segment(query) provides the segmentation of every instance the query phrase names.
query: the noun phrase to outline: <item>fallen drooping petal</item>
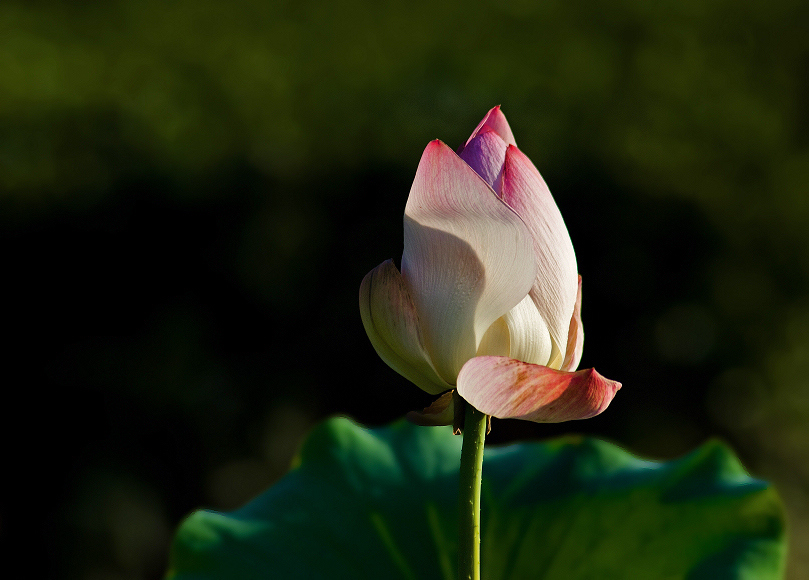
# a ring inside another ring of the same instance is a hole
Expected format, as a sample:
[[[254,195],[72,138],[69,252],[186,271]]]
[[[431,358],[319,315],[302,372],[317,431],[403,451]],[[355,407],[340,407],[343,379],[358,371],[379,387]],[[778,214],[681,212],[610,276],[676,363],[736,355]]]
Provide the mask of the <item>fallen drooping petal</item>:
[[[463,364],[475,355],[479,342],[492,323],[519,303],[529,292],[535,279],[536,265],[532,238],[527,226],[514,211],[500,200],[486,183],[444,143],[434,140],[428,145],[421,159],[405,209],[402,273],[418,314],[425,347],[438,374],[446,383],[453,384]]]
[[[383,361],[401,375],[415,384],[423,390],[431,394],[438,394],[453,388],[437,375],[425,350],[419,325],[418,314],[402,277],[391,260],[387,260],[366,275],[361,284],[359,297],[361,318],[367,334],[374,348]]]
[[[471,141],[481,133],[487,129],[495,131],[507,145],[516,145],[513,134],[507,121],[504,114],[501,112],[499,104],[488,111],[459,152],[459,155]]]
[[[406,415],[406,419],[415,424],[423,426],[440,426],[453,424],[455,415],[454,398],[456,396],[454,390],[443,394],[429,406],[425,408],[420,412],[416,411],[411,411]]]
[[[567,371],[574,371],[578,366],[582,356],[584,336],[583,327],[581,317],[581,295],[582,279],[579,274],[578,281],[578,289],[573,314],[570,321],[565,358],[560,370]]]
[[[501,418],[515,418],[544,423],[553,423],[592,417],[604,411],[622,384],[602,377],[592,368],[573,373],[554,370],[544,366],[531,364],[505,357],[477,357],[467,361],[458,377],[457,389],[460,396],[483,413]]]
[[[499,191],[504,202],[514,209],[526,223],[533,239],[537,266],[536,277],[530,294],[547,325],[557,353],[559,364],[561,365],[567,343],[567,337],[578,288],[578,273],[574,249],[560,212],[544,180],[529,159],[514,146],[508,146]]]
[[[507,144],[494,130],[486,129],[469,141],[459,156],[494,189],[499,181],[505,158]]]

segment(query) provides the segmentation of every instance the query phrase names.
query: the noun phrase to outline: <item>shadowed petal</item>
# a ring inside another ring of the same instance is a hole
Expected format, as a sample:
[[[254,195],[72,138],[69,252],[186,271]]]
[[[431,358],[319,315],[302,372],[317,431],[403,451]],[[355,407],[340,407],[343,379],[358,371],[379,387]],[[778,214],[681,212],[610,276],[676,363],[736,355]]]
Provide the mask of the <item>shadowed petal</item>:
[[[532,235],[537,263],[537,274],[530,294],[547,325],[555,348],[553,359],[559,361],[552,366],[561,366],[567,342],[567,337],[578,288],[578,275],[574,249],[560,212],[544,180],[528,158],[514,146],[508,146],[501,178],[502,183],[499,191],[504,202],[514,209],[526,223]]]
[[[454,400],[455,396],[454,390],[443,394],[429,406],[425,408],[421,412],[415,411],[411,411],[406,415],[406,419],[415,424],[423,426],[435,426],[452,425],[454,421],[455,411]]]
[[[463,364],[475,355],[481,339],[492,323],[519,303],[528,293],[534,283],[536,267],[532,237],[527,227],[516,213],[499,199],[488,185],[443,142],[434,141],[424,150],[405,209],[402,273],[418,313],[425,347],[436,370],[446,383],[453,384]]]
[[[547,327],[530,296],[526,296],[520,303],[492,324],[485,334],[479,345],[476,356],[506,356],[530,363],[547,365],[553,350],[552,343]]]
[[[544,366],[531,364],[505,357],[476,357],[467,362],[458,377],[457,388],[459,395],[482,412],[500,418],[515,418],[544,423],[551,423],[590,418],[603,412],[621,387],[620,383],[604,378],[591,368],[573,373],[554,370]]]
[[[479,343],[476,356],[510,356],[511,348],[511,339],[508,325],[506,321],[505,315],[496,320],[487,330]]]
[[[365,330],[374,348],[383,361],[400,374],[430,394],[438,394],[453,388],[437,375],[424,348],[417,312],[401,275],[391,260],[387,260],[366,275],[361,284],[360,291],[360,313]]]
[[[575,304],[573,314],[570,321],[565,358],[561,368],[564,371],[574,371],[578,366],[582,355],[584,335],[581,317],[581,296],[582,278],[579,274],[578,281],[578,290]]]

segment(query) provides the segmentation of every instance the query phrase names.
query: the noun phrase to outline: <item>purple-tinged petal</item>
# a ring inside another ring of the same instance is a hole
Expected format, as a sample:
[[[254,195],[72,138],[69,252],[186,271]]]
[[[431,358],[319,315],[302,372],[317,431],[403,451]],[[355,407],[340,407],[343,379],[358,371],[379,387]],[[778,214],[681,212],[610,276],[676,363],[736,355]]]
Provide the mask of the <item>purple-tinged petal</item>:
[[[513,134],[507,121],[500,108],[499,104],[488,111],[484,117],[472,133],[470,137],[464,145],[459,151],[459,155],[463,151],[476,136],[488,129],[493,131],[499,135],[507,145],[516,145]]]
[[[444,143],[436,140],[430,143],[422,156],[405,209],[402,273],[416,307],[426,349],[438,374],[446,383],[453,384],[463,364],[475,355],[480,341],[492,323],[519,303],[528,293],[535,279],[536,266],[532,238],[526,225],[514,211],[500,200],[486,183]]]
[[[391,260],[387,260],[366,275],[361,284],[359,297],[361,318],[367,334],[374,348],[383,361],[401,375],[415,384],[423,390],[431,394],[438,394],[453,388],[437,375],[425,350],[417,312],[403,278]]]
[[[470,140],[460,154],[461,158],[494,189],[499,180],[505,159],[507,144],[495,131],[487,128]]]
[[[573,314],[570,321],[565,358],[561,368],[562,371],[574,371],[578,366],[582,356],[584,336],[582,320],[581,319],[581,296],[582,278],[579,274],[578,281],[578,290],[575,304]]]
[[[459,374],[457,388],[459,395],[483,413],[501,418],[514,418],[544,423],[551,423],[590,418],[603,412],[621,387],[620,383],[604,378],[593,369],[582,370],[574,373],[559,371],[540,365],[534,365],[505,357],[477,357],[468,361]]]
[[[537,266],[537,274],[530,294],[547,325],[554,344],[554,353],[550,365],[558,369],[563,361],[570,321],[576,299],[578,286],[578,274],[574,249],[560,212],[544,180],[529,159],[516,146],[508,146],[499,191],[504,202],[514,209],[526,223],[532,235]]]

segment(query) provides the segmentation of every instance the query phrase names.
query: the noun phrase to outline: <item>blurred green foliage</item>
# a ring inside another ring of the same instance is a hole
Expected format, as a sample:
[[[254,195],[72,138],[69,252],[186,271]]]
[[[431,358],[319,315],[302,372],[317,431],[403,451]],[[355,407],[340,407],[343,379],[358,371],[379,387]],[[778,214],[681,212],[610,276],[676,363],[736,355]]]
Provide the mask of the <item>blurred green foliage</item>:
[[[57,495],[32,520],[47,548],[46,569],[63,577],[155,577],[163,572],[169,530],[193,507],[234,508],[281,475],[308,425],[336,411],[377,425],[429,402],[376,358],[360,326],[355,293],[364,273],[401,251],[401,213],[421,150],[434,137],[457,147],[491,106],[501,103],[520,145],[545,176],[566,219],[584,277],[585,364],[625,384],[607,414],[587,422],[552,427],[497,422],[492,441],[583,431],[609,437],[639,452],[667,458],[683,453],[712,434],[727,438],[753,473],[775,481],[789,508],[792,542],[790,578],[809,568],[809,435],[809,76],[809,4],[795,0],[770,2],[692,1],[399,2],[213,1],[70,2],[13,0],[0,3],[0,224],[6,251],[8,408],[25,408],[48,444],[19,454],[27,479],[53,482]],[[9,548],[18,537],[19,494],[2,504],[0,533]]]

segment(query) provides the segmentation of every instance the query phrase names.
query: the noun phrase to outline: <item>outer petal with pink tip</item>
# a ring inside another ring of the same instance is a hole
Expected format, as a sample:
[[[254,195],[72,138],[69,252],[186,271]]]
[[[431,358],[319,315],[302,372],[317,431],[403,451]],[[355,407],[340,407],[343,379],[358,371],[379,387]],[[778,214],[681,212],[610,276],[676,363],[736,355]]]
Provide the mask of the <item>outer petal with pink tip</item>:
[[[576,301],[578,274],[574,249],[560,212],[544,180],[529,159],[514,146],[508,146],[499,189],[503,201],[516,211],[528,226],[533,239],[537,266],[536,277],[530,294],[547,325],[555,347],[556,356],[552,356],[552,361],[560,361],[550,366],[560,367],[566,347],[571,315]]]
[[[468,361],[459,374],[457,385],[458,393],[474,407],[486,414],[501,418],[514,418],[544,423],[554,423],[593,417],[604,411],[622,384],[602,377],[592,368],[573,373],[554,370],[544,366],[526,363],[506,357],[477,357]]]
[[[527,226],[517,214],[497,197],[491,187],[445,144],[436,140],[429,144],[423,154],[406,204],[404,220],[404,248],[401,271],[418,314],[425,347],[438,374],[446,383],[454,384],[461,367],[476,354],[479,343],[492,323],[516,306],[528,293],[535,279],[536,265],[532,238]]]

